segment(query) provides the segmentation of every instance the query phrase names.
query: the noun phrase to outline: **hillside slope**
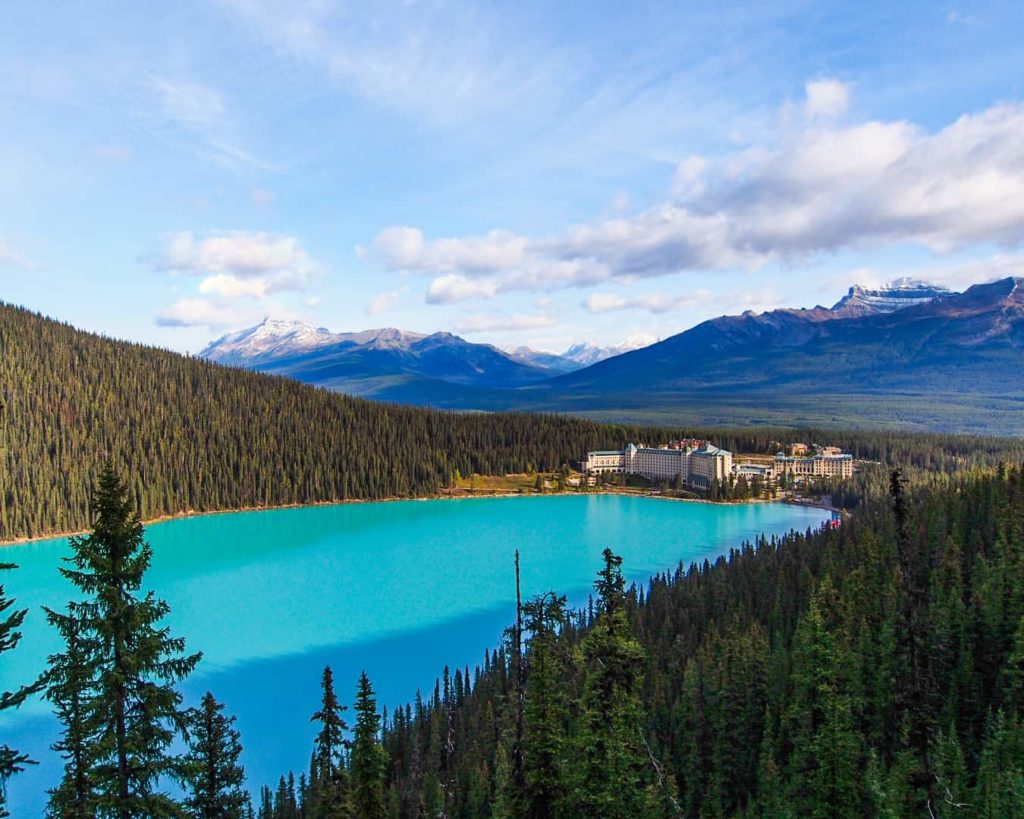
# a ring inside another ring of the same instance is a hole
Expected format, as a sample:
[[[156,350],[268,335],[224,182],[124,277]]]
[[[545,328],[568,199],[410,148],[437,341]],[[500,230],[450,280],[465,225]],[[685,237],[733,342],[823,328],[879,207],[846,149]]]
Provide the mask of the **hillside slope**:
[[[555,468],[596,446],[621,445],[644,431],[605,427],[583,420],[549,416],[455,414],[365,401],[310,387],[293,380],[225,367],[165,351],[90,334],[30,312],[0,303],[0,540],[80,529],[88,525],[88,496],[103,459],[110,456],[129,477],[134,499],[146,519],[169,513],[346,499],[428,495],[445,486],[454,472],[499,474],[536,468]]]

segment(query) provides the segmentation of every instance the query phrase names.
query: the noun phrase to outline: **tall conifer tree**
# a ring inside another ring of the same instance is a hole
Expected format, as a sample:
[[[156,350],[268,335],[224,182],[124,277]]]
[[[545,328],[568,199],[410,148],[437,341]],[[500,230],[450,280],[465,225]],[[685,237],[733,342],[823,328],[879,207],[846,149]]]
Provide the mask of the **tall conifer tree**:
[[[644,654],[641,647],[631,634],[626,612],[625,584],[621,572],[622,559],[606,548],[603,553],[604,565],[595,584],[598,595],[599,613],[596,621],[580,646],[585,670],[582,723],[577,740],[577,779],[571,798],[580,815],[600,816],[604,819],[632,819],[645,813],[646,803],[643,775],[646,762],[642,734],[644,725],[640,696]]]
[[[65,638],[76,633],[81,664],[92,676],[82,707],[89,758],[99,814],[117,819],[157,819],[181,814],[172,797],[158,790],[160,778],[179,774],[179,760],[168,751],[172,739],[186,725],[186,715],[174,685],[193,670],[201,655],[184,655],[184,639],[171,637],[166,627],[158,625],[170,608],[151,591],[141,595],[140,590],[153,553],[143,538],[143,527],[128,498],[127,488],[108,461],[104,466],[92,502],[94,527],[88,536],[71,538],[70,568],[62,568],[60,572],[87,596],[83,601],[69,603],[67,614],[48,613]],[[71,648],[63,655],[70,662]]]
[[[310,802],[308,809],[310,819],[332,819],[348,816],[349,808],[349,786],[344,757],[345,736],[348,726],[341,714],[348,708],[340,704],[334,689],[333,673],[330,667],[325,667],[321,679],[322,697],[320,709],[311,717],[311,722],[317,722],[321,726],[315,742],[309,790]]]
[[[97,785],[92,770],[95,752],[95,740],[98,729],[95,712],[87,708],[90,698],[94,695],[95,673],[90,663],[97,647],[88,645],[81,633],[81,624],[77,619],[61,615],[47,609],[47,618],[59,631],[65,643],[65,652],[49,657],[49,664],[47,697],[54,706],[55,714],[62,725],[62,738],[51,747],[65,759],[64,777],[58,786],[50,791],[49,814],[54,819],[90,819],[95,815],[97,806]]]
[[[249,805],[249,798],[242,788],[245,775],[239,760],[242,750],[239,733],[233,726],[236,718],[223,715],[223,705],[217,702],[212,693],[208,692],[202,698],[200,707],[189,711],[189,752],[185,759],[183,768],[188,792],[185,805],[197,819],[244,819]]]
[[[360,676],[354,708],[356,716],[351,757],[353,800],[356,815],[362,819],[385,819],[386,814],[385,795],[385,779],[387,771],[388,757],[380,741],[380,722],[375,695],[369,678],[364,671]]]
[[[0,584],[0,614],[3,618],[0,622],[0,653],[12,650],[16,647],[22,636],[19,630],[27,613],[27,609],[9,611],[15,601],[6,596],[4,587]],[[0,748],[0,817],[9,815],[5,807],[7,782],[11,776],[23,770],[25,764],[35,764],[27,755],[3,744]],[[22,687],[15,691],[0,693],[0,712],[20,706],[27,697],[39,690],[42,684],[38,682],[31,685]],[[17,568],[15,564],[7,563],[0,563],[0,570],[8,570]]]
[[[566,702],[563,689],[567,669],[558,652],[557,635],[565,620],[565,597],[549,592],[526,603],[523,607],[526,629],[530,635],[527,663],[524,748],[525,816],[531,819],[551,819],[557,814],[566,792],[564,772]]]

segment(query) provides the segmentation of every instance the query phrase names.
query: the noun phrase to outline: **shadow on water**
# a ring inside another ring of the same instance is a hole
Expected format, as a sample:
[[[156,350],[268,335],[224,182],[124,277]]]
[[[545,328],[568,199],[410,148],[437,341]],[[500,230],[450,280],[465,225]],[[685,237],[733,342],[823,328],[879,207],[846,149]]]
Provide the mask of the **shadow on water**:
[[[381,706],[392,708],[412,702],[418,687],[428,699],[446,661],[453,669],[469,667],[470,672],[483,661],[484,650],[496,646],[503,629],[514,619],[514,604],[475,612],[438,625],[362,643],[332,646],[292,655],[248,662],[210,674],[197,673],[180,687],[188,704],[196,704],[207,689],[226,705],[226,712],[238,715],[237,729],[241,732],[249,787],[256,793],[262,784],[275,785],[277,777],[292,770],[298,775],[307,769],[316,729],[308,720],[318,704],[321,671],[328,665],[333,668],[337,692],[342,703],[352,703],[359,673],[365,669],[373,682]],[[9,785],[10,808],[14,817],[43,816],[47,789],[59,780],[62,761],[48,748],[58,737],[59,726],[51,716],[33,715],[5,728],[3,742],[30,753],[39,763],[12,779]],[[344,715],[351,723],[351,710]]]

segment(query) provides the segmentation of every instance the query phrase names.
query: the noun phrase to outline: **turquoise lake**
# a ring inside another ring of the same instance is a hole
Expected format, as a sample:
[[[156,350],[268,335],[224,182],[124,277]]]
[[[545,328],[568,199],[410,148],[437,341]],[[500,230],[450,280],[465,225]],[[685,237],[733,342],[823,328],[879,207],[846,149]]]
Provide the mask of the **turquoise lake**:
[[[780,504],[713,505],[611,495],[582,495],[354,504],[204,516],[166,521],[146,529],[155,556],[146,583],[170,604],[169,624],[204,661],[181,689],[191,705],[208,689],[238,718],[250,788],[275,783],[281,773],[306,769],[315,731],[308,718],[316,708],[323,665],[332,665],[341,701],[351,702],[359,672],[365,669],[376,687],[382,707],[411,702],[418,688],[430,692],[444,665],[473,668],[513,618],[515,597],[513,552],[521,552],[523,595],[528,597],[554,588],[578,605],[585,602],[606,545],[624,557],[624,574],[639,582],[680,562],[709,560],[754,537],[818,527],[831,516],[823,510]],[[39,607],[59,608],[76,595],[56,571],[68,541],[60,539],[4,547],[2,559],[20,565],[0,578],[19,608],[30,608],[18,650],[3,656],[0,689],[9,690],[37,675],[60,646]],[[41,763],[10,781],[9,797],[14,817],[42,816],[46,790],[60,778],[61,762],[48,748],[58,729],[44,702],[36,700],[0,720],[0,742],[29,752]]]

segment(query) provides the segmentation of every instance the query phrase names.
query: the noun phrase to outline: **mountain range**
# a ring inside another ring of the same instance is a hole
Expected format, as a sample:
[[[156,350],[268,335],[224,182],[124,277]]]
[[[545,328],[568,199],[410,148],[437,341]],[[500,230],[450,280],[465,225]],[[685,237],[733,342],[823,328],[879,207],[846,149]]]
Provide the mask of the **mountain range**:
[[[522,409],[580,413],[618,420],[736,424],[761,423],[819,424],[1019,432],[1024,429],[1024,280],[1007,278],[957,292],[905,278],[879,288],[854,287],[831,308],[783,309],[715,318],[649,346],[601,358],[585,367],[580,359],[521,350],[510,353],[443,333],[426,336],[389,329],[339,335],[301,325],[269,322],[211,343],[200,355],[211,360],[284,375],[329,388],[387,400],[462,409]]]
[[[351,394],[414,403],[444,401],[446,394],[465,394],[466,388],[501,389],[531,384],[574,371],[635,348],[631,343],[604,348],[587,343],[574,345],[562,354],[539,352],[523,346],[508,352],[488,344],[473,343],[447,332],[437,332],[429,335],[390,328],[336,334],[298,321],[267,319],[253,327],[224,335],[201,350],[198,356],[210,361],[291,377],[297,380]]]

